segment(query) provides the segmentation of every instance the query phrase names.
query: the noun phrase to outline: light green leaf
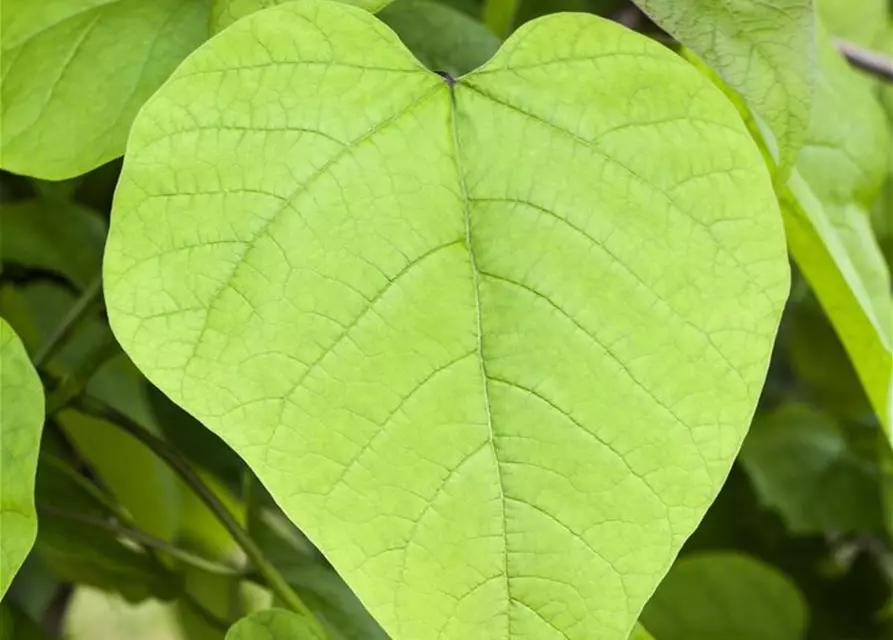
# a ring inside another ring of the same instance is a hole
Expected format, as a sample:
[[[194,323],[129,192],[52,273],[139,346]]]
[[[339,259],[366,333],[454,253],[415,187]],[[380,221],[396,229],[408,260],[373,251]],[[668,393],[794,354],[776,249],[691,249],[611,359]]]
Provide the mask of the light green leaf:
[[[116,594],[111,594],[88,587],[76,587],[68,603],[63,624],[63,637],[67,640],[101,640],[110,639],[143,640],[201,640],[187,635],[178,624],[175,604],[161,602],[154,600],[147,600],[137,605],[128,602]]]
[[[781,224],[768,170],[733,107],[703,76],[663,46],[595,16],[558,14],[522,26],[486,66],[451,85],[412,59],[394,33],[367,12],[328,2],[305,0],[243,18],[190,57],[141,112],[129,143],[104,264],[109,318],[122,345],[157,386],[218,434],[246,460],[286,513],[323,552],[387,632],[395,638],[551,638],[562,632],[596,640],[627,637],[642,606],[722,484],[753,414],[789,281]]]
[[[869,209],[882,187],[893,145],[877,142],[891,139],[889,126],[868,82],[852,71],[828,41],[824,30],[820,30],[819,47],[820,81],[817,88],[811,128],[794,175],[780,195],[790,251],[801,271],[825,310],[851,359],[873,407],[889,435],[893,426],[893,305],[889,272],[877,241],[872,232]]]
[[[240,620],[229,630],[226,636],[226,640],[328,640],[317,631],[315,626],[307,622],[305,618],[289,611],[278,609],[272,609],[255,613]]]
[[[30,551],[37,533],[37,521],[34,503],[34,492],[37,461],[44,418],[44,396],[41,382],[21,341],[6,321],[0,317],[0,441],[0,531],[0,599],[4,596],[12,580]]]
[[[749,106],[770,127],[778,146],[778,162],[781,170],[787,170],[794,164],[807,132],[811,107],[815,64],[815,24],[812,0],[737,0],[733,2],[710,0],[635,0],[636,4],[661,27],[704,59],[730,86],[741,94]]]
[[[208,0],[27,0],[4,0],[0,29],[2,44],[0,70],[0,102],[3,106],[0,127],[0,166],[15,173],[55,180],[80,175],[122,154],[132,119],[145,101],[191,51],[208,37]]]
[[[218,33],[238,20],[258,11],[280,5],[293,0],[212,0],[213,4],[210,21],[212,33]],[[347,4],[355,6],[375,14],[386,6],[393,0],[337,0]]]
[[[778,511],[793,534],[836,534],[881,529],[883,524],[879,469],[851,448],[842,429],[825,415],[805,405],[784,405],[770,414],[758,417],[754,422],[742,449],[740,458],[764,504]]]
[[[681,558],[673,567],[645,608],[642,621],[658,640],[801,640],[806,637],[807,611],[803,597],[792,581],[769,565],[750,557],[735,553],[721,552],[694,555]]]
[[[0,254],[5,262],[15,263],[31,268],[42,268],[62,275],[78,288],[84,288],[97,277],[100,269],[101,255],[106,233],[105,225],[97,213],[74,203],[52,202],[34,199],[11,203],[4,203],[0,228]]]
[[[479,22],[453,8],[426,0],[398,0],[379,12],[378,17],[393,29],[418,60],[432,70],[446,72],[457,77],[474,69],[488,60],[499,48],[500,40]]]

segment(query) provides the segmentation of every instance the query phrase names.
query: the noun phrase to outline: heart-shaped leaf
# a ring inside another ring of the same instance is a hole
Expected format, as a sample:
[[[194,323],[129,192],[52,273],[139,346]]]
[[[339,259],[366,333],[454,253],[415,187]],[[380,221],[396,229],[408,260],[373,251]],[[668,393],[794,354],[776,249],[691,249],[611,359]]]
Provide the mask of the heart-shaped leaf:
[[[365,11],[318,0],[306,0],[257,13],[236,23],[189,58],[146,106],[135,123],[116,200],[105,264],[107,303],[115,334],[151,381],[239,451],[287,513],[322,550],[389,634],[396,638],[627,638],[642,607],[723,482],[753,412],[789,282],[784,239],[768,170],[733,107],[708,80],[660,45],[595,16],[561,14],[534,21],[516,32],[487,65],[457,81],[426,71],[384,25]]]
[[[42,385],[19,338],[6,321],[0,317],[0,441],[0,532],[0,599],[5,594],[12,580],[30,551],[37,533],[37,520],[34,503],[34,492],[37,461],[44,416],[44,399]]]

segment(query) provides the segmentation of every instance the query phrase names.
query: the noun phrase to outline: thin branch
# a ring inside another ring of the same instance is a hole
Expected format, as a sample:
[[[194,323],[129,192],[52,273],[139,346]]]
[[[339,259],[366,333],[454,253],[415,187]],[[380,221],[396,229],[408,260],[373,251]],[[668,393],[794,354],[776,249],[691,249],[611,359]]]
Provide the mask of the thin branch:
[[[109,532],[137,543],[142,546],[161,551],[185,563],[207,572],[221,575],[242,577],[243,573],[236,569],[208,560],[137,529],[113,520],[109,520],[48,505],[37,505],[38,513],[81,523]]]
[[[35,367],[41,369],[63,345],[67,339],[79,325],[83,319],[101,300],[101,277],[98,276],[87,288],[65,316],[60,324],[36,353],[33,359]]]
[[[876,76],[889,82],[893,82],[893,59],[876,52],[865,49],[847,41],[837,38],[832,38],[832,42],[851,65]]]
[[[117,343],[109,333],[80,360],[76,370],[57,380],[58,384],[47,397],[46,410],[46,418],[51,418],[83,392],[96,372],[111,358],[119,353],[119,348]],[[42,370],[43,375],[50,376],[48,372]]]
[[[73,405],[84,413],[107,420],[127,432],[145,445],[172,469],[206,505],[240,546],[251,561],[258,573],[263,576],[271,590],[292,610],[305,616],[311,624],[315,626],[322,637],[327,637],[326,632],[312,612],[286,581],[273,564],[266,558],[261,550],[228,510],[181,456],[163,441],[143,428],[129,417],[109,406],[84,394]]]

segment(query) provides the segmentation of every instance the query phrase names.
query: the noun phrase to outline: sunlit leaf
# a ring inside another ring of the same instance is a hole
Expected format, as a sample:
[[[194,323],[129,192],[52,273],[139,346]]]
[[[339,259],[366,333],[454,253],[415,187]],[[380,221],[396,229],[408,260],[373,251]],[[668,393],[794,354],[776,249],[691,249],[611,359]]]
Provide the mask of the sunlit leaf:
[[[226,636],[226,640],[328,640],[316,630],[314,626],[308,623],[306,619],[294,613],[279,609],[273,609],[255,613],[237,622],[229,631]]]
[[[806,638],[807,612],[804,598],[791,580],[769,565],[750,557],[730,552],[695,554],[678,560],[651,599],[643,612],[643,622],[657,640],[799,640]]]
[[[0,317],[0,441],[0,532],[0,599],[5,594],[13,578],[31,549],[37,533],[37,521],[34,504],[35,476],[44,416],[44,397],[41,382],[21,341],[6,321]]]
[[[851,448],[843,430],[824,414],[802,405],[785,405],[770,414],[756,418],[742,450],[741,459],[758,493],[765,504],[779,511],[792,533],[799,534],[835,534],[881,529],[883,524],[879,468]]]
[[[704,59],[708,65],[717,71],[731,87],[740,93],[750,107],[771,128],[777,143],[780,167],[788,169],[794,164],[808,129],[813,88],[815,48],[815,24],[812,0],[737,0],[733,2],[710,0],[634,0],[638,5],[661,27]]]
[[[452,85],[411,58],[394,33],[369,13],[342,4],[305,0],[254,14],[233,25],[196,52],[146,106],[134,127],[118,192],[105,262],[108,312],[117,337],[154,384],[217,433],[245,459],[286,513],[322,551],[389,634],[395,638],[550,637],[562,632],[595,639],[628,636],[643,605],[719,489],[751,419],[788,285],[787,258],[769,172],[735,110],[701,74],[657,43],[595,16],[560,14],[525,24],[486,66]]]
[[[2,36],[0,72],[0,167],[21,174],[55,180],[80,175],[122,154],[128,131],[136,112],[182,60],[208,37],[208,0],[40,0],[4,0],[0,29]]]

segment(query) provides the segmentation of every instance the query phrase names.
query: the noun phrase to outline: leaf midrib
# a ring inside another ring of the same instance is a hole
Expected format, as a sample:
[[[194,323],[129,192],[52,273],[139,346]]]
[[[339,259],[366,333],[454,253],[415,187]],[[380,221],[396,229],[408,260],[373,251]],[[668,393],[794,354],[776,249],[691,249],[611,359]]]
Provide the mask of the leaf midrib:
[[[489,381],[483,352],[481,303],[480,298],[480,273],[477,267],[472,245],[471,222],[471,203],[461,159],[458,129],[458,120],[455,89],[454,83],[450,88],[450,121],[455,165],[462,193],[465,230],[465,241],[473,283],[475,307],[476,337],[476,348],[481,377],[484,405],[487,417],[488,441],[493,456],[502,514],[503,570],[506,597],[505,614],[506,638],[511,638],[511,619],[510,610],[512,601],[508,571],[508,552],[506,500],[500,462],[495,440],[489,391]]]

